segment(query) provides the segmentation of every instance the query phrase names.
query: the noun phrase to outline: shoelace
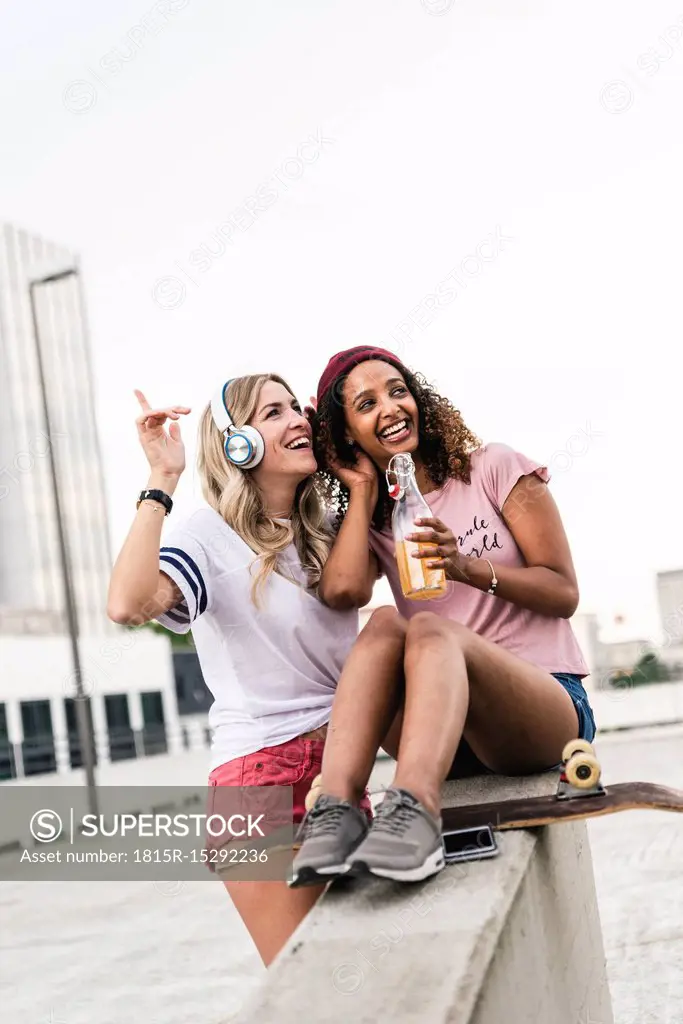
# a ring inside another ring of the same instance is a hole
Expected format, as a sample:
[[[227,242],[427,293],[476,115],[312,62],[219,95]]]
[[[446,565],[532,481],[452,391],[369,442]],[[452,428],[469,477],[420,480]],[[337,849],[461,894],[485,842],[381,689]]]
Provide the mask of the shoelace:
[[[388,801],[384,801],[377,810],[372,829],[373,833],[384,832],[395,835],[402,835],[415,819],[416,809],[411,804],[403,802],[399,797],[390,797]]]
[[[313,835],[323,835],[334,832],[346,812],[346,808],[344,805],[335,804],[331,805],[315,806],[308,813],[305,824],[303,839],[306,839]]]

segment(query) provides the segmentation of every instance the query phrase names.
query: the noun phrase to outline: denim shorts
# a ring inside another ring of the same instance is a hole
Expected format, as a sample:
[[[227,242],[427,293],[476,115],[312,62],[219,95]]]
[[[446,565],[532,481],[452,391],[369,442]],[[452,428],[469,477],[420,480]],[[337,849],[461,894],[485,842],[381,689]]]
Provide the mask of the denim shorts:
[[[551,673],[561,684],[570,695],[577,713],[578,723],[578,737],[592,742],[595,736],[596,728],[594,717],[586,691],[579,676],[565,673]],[[447,776],[451,780],[486,774],[497,774],[481,762],[463,736],[457,749],[454,760]],[[549,766],[548,771],[557,769],[559,765]]]

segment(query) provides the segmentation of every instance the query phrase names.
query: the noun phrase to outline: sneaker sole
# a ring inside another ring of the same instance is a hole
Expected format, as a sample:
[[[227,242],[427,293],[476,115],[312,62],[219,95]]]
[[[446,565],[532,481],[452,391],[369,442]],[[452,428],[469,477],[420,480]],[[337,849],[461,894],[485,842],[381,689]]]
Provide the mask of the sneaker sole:
[[[393,880],[409,882],[414,881],[421,881],[437,873],[446,866],[442,849],[437,849],[420,865],[414,868],[404,869],[376,866],[361,860],[356,860],[351,863],[350,870],[352,874],[369,873],[376,876]]]
[[[334,878],[343,876],[347,874],[350,866],[344,863],[340,865],[328,866],[323,868],[303,867],[299,870],[293,880],[289,881],[287,886],[294,888],[318,884],[325,884]]]

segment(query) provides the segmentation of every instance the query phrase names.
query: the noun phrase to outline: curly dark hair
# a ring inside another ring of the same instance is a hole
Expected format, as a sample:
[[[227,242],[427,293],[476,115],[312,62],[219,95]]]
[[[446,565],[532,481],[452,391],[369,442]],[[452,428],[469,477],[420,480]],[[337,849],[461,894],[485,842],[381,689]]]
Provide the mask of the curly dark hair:
[[[460,413],[446,397],[439,395],[423,375],[404,368],[403,375],[408,389],[416,402],[419,412],[419,453],[431,481],[439,488],[450,476],[470,483],[470,455],[481,446],[481,441],[465,424]],[[349,492],[329,468],[328,453],[332,453],[343,465],[352,466],[354,459],[349,460],[350,449],[346,439],[346,428],[343,398],[343,390],[349,372],[337,377],[323,397],[317,410],[310,417],[313,429],[314,451],[318,463],[320,487],[324,497],[337,513],[336,528],[339,528],[348,508]],[[390,520],[394,502],[390,498],[384,474],[377,469],[378,485],[378,500],[373,513],[372,525],[380,531]]]

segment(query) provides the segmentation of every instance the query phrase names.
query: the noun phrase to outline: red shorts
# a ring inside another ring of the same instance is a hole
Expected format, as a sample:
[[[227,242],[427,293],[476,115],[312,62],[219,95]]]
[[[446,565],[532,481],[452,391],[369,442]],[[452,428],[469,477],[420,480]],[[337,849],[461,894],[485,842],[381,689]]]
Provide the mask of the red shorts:
[[[293,787],[293,823],[298,826],[305,814],[305,799],[315,778],[321,771],[324,740],[297,737],[284,743],[264,748],[256,752],[236,758],[217,767],[209,775],[209,786],[267,786],[276,785]],[[372,807],[367,788],[359,806],[371,823]]]

